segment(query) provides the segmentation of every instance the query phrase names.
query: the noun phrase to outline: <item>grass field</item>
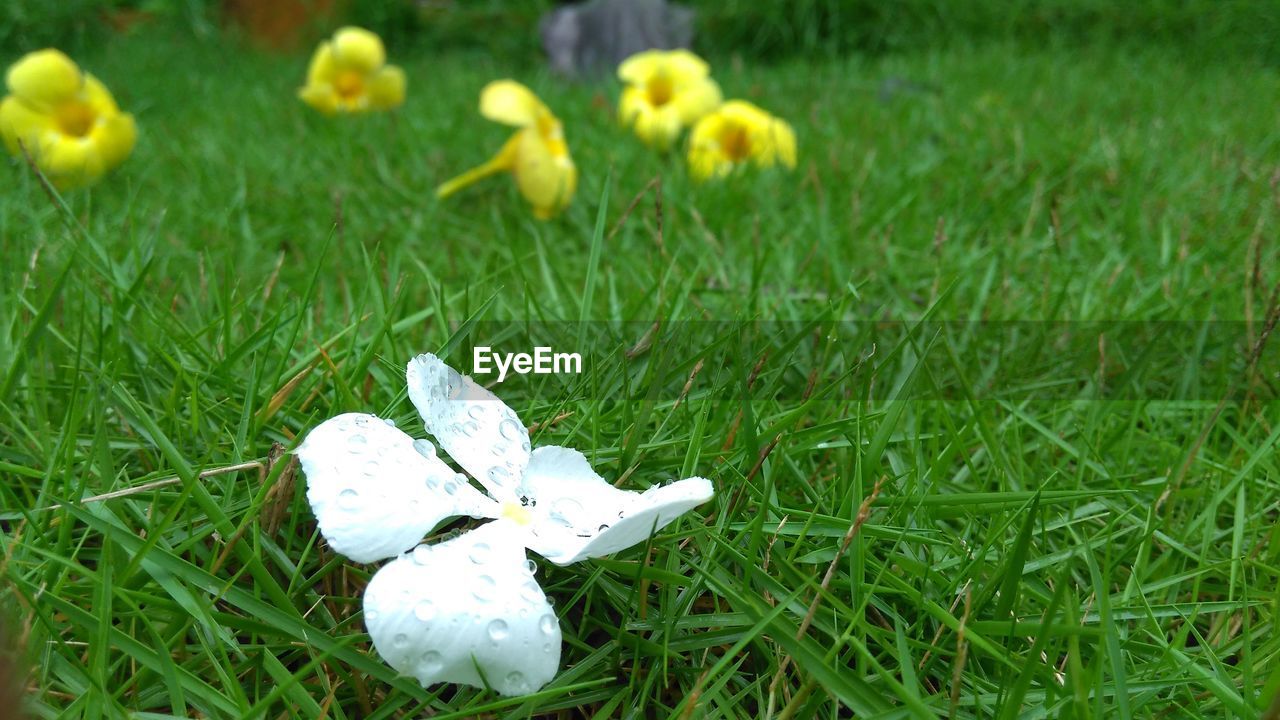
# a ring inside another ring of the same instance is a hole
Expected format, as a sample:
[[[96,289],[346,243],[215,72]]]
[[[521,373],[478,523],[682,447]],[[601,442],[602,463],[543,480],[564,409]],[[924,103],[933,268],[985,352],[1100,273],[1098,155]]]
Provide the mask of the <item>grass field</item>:
[[[408,104],[392,117],[324,119],[293,99],[307,62],[142,34],[77,57],[136,115],[142,133],[134,156],[96,188],[52,200],[20,161],[0,169],[0,595],[29,670],[26,698],[33,717],[1072,718],[1256,718],[1280,689],[1280,475],[1273,350],[1264,346],[1274,314],[1280,190],[1280,76],[1273,67],[1156,47],[974,45],[869,59],[771,64],[713,58],[722,87],[791,119],[800,141],[799,169],[694,186],[678,157],[656,157],[612,124],[616,86],[564,86],[530,67],[459,52],[441,57],[390,48],[411,79]],[[287,449],[320,421],[345,410],[381,413],[422,434],[403,384],[403,363],[416,352],[441,351],[466,371],[472,344],[516,349],[534,335],[585,355],[583,376],[509,380],[496,390],[535,429],[534,444],[571,444],[631,490],[696,473],[714,481],[719,496],[640,548],[563,569],[537,559],[566,636],[563,672],[540,693],[516,700],[452,684],[423,689],[374,655],[360,615],[360,592],[376,567],[348,563],[323,546]],[[505,178],[437,203],[433,186],[495,152],[509,131],[479,119],[474,106],[483,83],[506,75],[528,82],[560,116],[583,179],[573,206],[552,223],[535,222]]]

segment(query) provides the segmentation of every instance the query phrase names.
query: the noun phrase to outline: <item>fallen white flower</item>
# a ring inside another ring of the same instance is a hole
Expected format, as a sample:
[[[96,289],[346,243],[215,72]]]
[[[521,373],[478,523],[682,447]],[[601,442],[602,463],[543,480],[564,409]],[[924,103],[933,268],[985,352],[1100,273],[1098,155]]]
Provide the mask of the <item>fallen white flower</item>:
[[[311,431],[296,451],[308,481],[307,495],[325,539],[334,550],[360,563],[395,557],[375,574],[364,593],[364,618],[376,649],[389,665],[425,685],[452,682],[491,688],[504,695],[524,695],[538,690],[556,675],[562,646],[559,622],[534,576],[535,566],[524,554],[527,547],[560,566],[609,554],[641,542],[714,494],[710,481],[695,477],[638,493],[616,489],[594,472],[580,451],[552,445],[531,450],[528,432],[515,413],[492,394],[429,353],[408,362],[408,393],[439,446],[486,489],[487,497],[437,457],[432,443],[415,439],[373,415],[352,413],[332,418]],[[453,539],[433,545],[417,543],[445,519],[463,515],[494,520]]]

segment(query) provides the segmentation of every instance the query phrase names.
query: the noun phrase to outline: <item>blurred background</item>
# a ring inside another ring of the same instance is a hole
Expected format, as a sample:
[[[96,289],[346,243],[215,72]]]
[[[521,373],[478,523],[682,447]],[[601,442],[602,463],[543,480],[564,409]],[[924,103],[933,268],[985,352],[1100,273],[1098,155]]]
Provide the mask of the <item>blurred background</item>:
[[[975,0],[960,3],[943,0],[795,0],[762,2],[757,0],[687,0],[683,4],[697,11],[695,49],[713,56],[740,54],[756,59],[867,54],[988,41],[1065,44],[1103,40],[1144,44],[1173,43],[1214,55],[1241,54],[1265,58],[1268,63],[1280,63],[1280,15],[1273,0]],[[165,26],[202,40],[235,35],[266,49],[296,50],[331,32],[336,23],[353,23],[373,29],[402,51],[415,47],[436,50],[458,47],[485,50],[499,56],[522,57],[539,52],[538,19],[561,3],[542,0],[62,0],[8,0],[0,5],[0,48],[6,56],[50,45],[71,51],[100,42],[104,34],[136,31],[143,26]]]

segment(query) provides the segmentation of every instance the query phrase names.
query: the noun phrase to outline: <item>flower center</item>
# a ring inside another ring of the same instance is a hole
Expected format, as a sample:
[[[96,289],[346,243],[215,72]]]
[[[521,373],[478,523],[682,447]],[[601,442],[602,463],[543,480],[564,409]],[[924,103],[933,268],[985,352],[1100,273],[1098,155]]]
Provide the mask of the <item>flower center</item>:
[[[501,517],[509,519],[522,526],[528,526],[532,521],[532,515],[527,508],[517,503],[507,502],[502,505],[501,512]]]
[[[347,70],[339,72],[334,80],[333,85],[338,95],[343,98],[349,100],[362,94],[364,89],[364,79],[362,75],[355,71]]]
[[[663,106],[671,100],[674,94],[674,89],[672,81],[664,74],[657,74],[651,78],[647,84],[646,90],[649,103],[655,107]]]
[[[77,137],[83,137],[88,135],[96,121],[97,115],[89,104],[78,101],[72,101],[59,106],[55,111],[55,119],[60,130],[67,135]]]
[[[735,162],[743,160],[750,156],[751,150],[751,140],[750,135],[746,127],[735,123],[730,123],[721,131],[719,139],[720,148],[724,155]]]

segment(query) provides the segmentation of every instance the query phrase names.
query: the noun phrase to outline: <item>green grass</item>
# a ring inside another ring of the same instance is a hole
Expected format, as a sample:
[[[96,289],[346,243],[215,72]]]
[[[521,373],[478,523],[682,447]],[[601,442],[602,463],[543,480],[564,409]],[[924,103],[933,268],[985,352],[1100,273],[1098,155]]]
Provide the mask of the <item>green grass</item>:
[[[718,59],[715,73],[730,96],[746,97],[791,119],[802,146],[799,169],[695,187],[678,158],[651,155],[611,123],[616,87],[564,86],[522,65],[459,53],[438,57],[391,48],[411,77],[409,104],[393,117],[319,118],[293,99],[306,57],[264,57],[142,34],[79,58],[136,114],[143,133],[134,156],[100,186],[53,203],[19,162],[4,168],[0,213],[0,594],[30,672],[27,700],[32,716],[730,718],[935,717],[1258,718],[1280,684],[1280,535],[1274,349],[1247,368],[1248,347],[1265,332],[1271,283],[1276,282],[1280,76],[1264,66],[1166,49],[974,47],[768,66]],[[511,379],[497,390],[536,430],[533,443],[575,445],[630,489],[693,473],[712,478],[719,496],[640,548],[566,568],[538,563],[566,634],[562,674],[538,694],[517,700],[447,684],[424,690],[380,662],[363,632],[359,594],[374,568],[345,562],[321,542],[292,463],[276,454],[329,415],[355,410],[381,413],[420,433],[401,372],[412,353],[445,349],[464,370],[474,343],[518,350],[533,337],[585,352],[585,375],[546,381]],[[485,81],[511,74],[531,84],[561,116],[583,179],[574,205],[556,222],[534,222],[505,178],[438,204],[433,185],[495,152],[509,131],[476,118],[476,95]],[[889,77],[934,88],[878,100]],[[843,547],[860,507],[884,479],[865,521]],[[622,218],[653,178],[661,176],[661,215],[651,190]],[[1165,329],[1156,352],[1143,353],[1150,328]],[[640,342],[659,318],[658,340]]]

